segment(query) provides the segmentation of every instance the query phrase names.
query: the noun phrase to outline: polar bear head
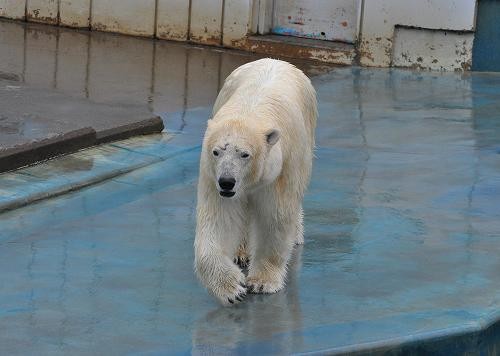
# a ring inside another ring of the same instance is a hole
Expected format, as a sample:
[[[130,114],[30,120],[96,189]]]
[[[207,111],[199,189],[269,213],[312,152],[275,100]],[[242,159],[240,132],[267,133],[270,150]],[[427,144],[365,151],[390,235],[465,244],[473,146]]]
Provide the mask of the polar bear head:
[[[228,198],[241,196],[261,186],[268,184],[273,181],[279,176],[282,166],[282,157],[281,148],[278,142],[280,138],[280,131],[275,128],[258,128],[252,127],[239,120],[226,120],[218,122],[209,120],[203,148],[208,174],[213,178],[213,182],[221,197]]]

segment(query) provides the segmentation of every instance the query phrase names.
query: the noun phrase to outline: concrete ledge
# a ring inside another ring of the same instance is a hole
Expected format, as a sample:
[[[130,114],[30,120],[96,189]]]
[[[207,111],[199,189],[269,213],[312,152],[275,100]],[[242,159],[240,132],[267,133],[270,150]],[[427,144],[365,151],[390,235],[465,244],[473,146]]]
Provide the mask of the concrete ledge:
[[[88,127],[79,129],[50,138],[28,143],[22,145],[0,150],[0,172],[8,171],[56,156],[65,153],[74,152],[80,149],[94,145],[96,142],[96,133],[94,129]]]
[[[103,143],[112,141],[117,140],[122,140],[133,136],[151,134],[160,132],[164,129],[164,125],[162,119],[157,116],[150,118],[144,120],[129,124],[128,124],[97,132],[96,137],[97,143]]]
[[[343,65],[352,65],[355,57],[355,50],[354,45],[340,42],[334,42],[286,36],[274,35],[265,35],[261,36],[250,36],[247,41],[239,45],[241,48],[252,52],[275,56],[316,60],[328,63]]]
[[[136,122],[99,131],[89,127],[75,130],[46,139],[28,142],[24,144],[0,149],[0,172],[4,172],[12,170],[61,155],[71,153],[81,149],[93,146],[99,144],[116,140],[125,139],[133,136],[151,134],[160,132],[165,128],[162,119],[157,116]]]
[[[16,171],[5,173],[0,176],[0,212],[11,210],[45,199],[57,196],[95,184],[158,162],[164,161],[172,157],[196,150],[199,146],[190,147],[167,144],[173,136],[168,134],[156,134],[158,135],[140,136],[113,143],[104,144],[52,159],[40,164],[20,169]]]

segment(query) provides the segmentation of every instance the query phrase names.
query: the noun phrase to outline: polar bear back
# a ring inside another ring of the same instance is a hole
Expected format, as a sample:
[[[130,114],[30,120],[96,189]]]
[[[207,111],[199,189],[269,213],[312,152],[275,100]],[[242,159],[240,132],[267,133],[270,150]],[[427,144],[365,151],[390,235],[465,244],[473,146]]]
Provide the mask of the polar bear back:
[[[291,64],[284,61],[266,58],[243,65],[232,72],[226,80],[218,96],[213,109],[213,116],[216,121],[240,118],[263,129],[277,128],[281,132],[282,147],[291,155],[293,150],[286,150],[299,144],[306,146],[301,148],[314,149],[314,132],[316,125],[317,111],[315,91],[308,77],[301,71]]]

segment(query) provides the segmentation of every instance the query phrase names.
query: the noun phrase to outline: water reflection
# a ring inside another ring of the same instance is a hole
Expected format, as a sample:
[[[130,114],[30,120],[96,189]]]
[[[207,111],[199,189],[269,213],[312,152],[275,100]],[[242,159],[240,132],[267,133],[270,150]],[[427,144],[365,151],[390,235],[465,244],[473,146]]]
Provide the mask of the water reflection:
[[[195,46],[95,32],[79,31],[41,25],[0,21],[0,72],[3,78],[16,79],[32,87],[57,90],[76,97],[86,98],[97,103],[132,105],[139,105],[155,113],[176,112],[184,111],[188,108],[211,106],[224,80],[231,71],[242,64],[260,57],[247,53]],[[332,66],[302,62],[296,63],[310,74],[322,73]]]
[[[299,279],[302,266],[302,260],[303,246],[296,246],[290,263],[286,289],[273,295],[263,295],[249,294],[243,303],[234,308],[217,307],[195,322],[192,337],[193,348],[192,353],[202,355],[213,353],[244,352],[243,343],[252,340],[268,339],[270,334],[301,330],[303,319],[299,294],[300,292]],[[292,338],[281,340],[279,344],[274,346],[282,353],[289,354],[302,347],[302,338],[300,334]],[[232,333],[221,338],[221,332],[227,328],[231,328]]]

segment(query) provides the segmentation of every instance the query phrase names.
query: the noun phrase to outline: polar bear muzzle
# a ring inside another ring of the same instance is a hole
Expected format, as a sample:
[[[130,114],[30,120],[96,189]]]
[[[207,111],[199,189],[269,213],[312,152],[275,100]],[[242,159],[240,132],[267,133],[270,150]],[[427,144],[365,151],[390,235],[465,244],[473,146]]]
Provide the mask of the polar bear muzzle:
[[[218,180],[218,184],[221,189],[219,192],[220,195],[224,197],[231,197],[235,195],[235,193],[233,189],[236,183],[236,180],[232,177],[220,177]]]

